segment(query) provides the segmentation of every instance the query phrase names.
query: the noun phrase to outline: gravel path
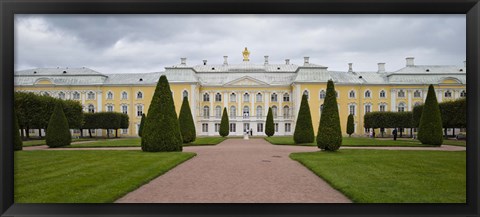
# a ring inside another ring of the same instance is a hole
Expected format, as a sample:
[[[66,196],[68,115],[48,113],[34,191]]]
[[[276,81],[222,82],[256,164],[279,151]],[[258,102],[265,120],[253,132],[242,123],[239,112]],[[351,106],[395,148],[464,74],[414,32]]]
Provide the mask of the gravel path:
[[[348,203],[352,201],[331,187],[327,183],[297,162],[290,159],[288,155],[295,151],[313,151],[315,147],[276,146],[270,144],[263,139],[252,139],[248,140],[236,139],[229,139],[215,146],[195,147],[185,147],[184,152],[196,152],[197,156],[121,198],[116,202],[123,203],[262,203]]]

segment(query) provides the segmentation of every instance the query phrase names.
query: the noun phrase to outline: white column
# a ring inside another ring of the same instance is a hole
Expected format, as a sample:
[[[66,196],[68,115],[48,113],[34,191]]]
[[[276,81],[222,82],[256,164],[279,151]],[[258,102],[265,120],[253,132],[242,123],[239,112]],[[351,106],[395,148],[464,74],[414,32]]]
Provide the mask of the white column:
[[[85,104],[86,92],[85,91],[81,91],[79,92],[82,100],[82,105],[85,106],[87,106]]]
[[[438,102],[442,102],[443,100],[442,95],[443,91],[441,90],[437,90],[437,100]]]
[[[241,103],[243,99],[243,93],[242,93],[238,91],[236,93],[236,98],[238,106],[236,110],[237,113],[236,116],[243,116],[243,108],[241,106],[242,104]],[[243,130],[243,125],[242,128]],[[238,115],[239,114],[241,115]]]
[[[423,100],[423,104],[426,100],[426,98],[428,93],[428,89],[424,89],[422,93]]]
[[[268,112],[269,106],[270,95],[269,92],[265,91],[264,94],[265,106],[265,110],[264,108],[265,112],[265,116],[267,116]]]
[[[250,118],[253,117],[255,117],[253,116],[257,114],[255,113],[254,115],[254,111],[256,112],[256,108],[255,110],[254,105],[256,98],[256,93],[254,92],[250,92],[251,105],[250,112]],[[253,129],[251,125],[250,128],[252,128]]]
[[[298,113],[301,102],[302,96],[301,86],[299,85],[295,85],[295,95],[294,106],[293,105],[294,111],[290,114],[296,116]]]
[[[191,89],[189,97],[190,97],[190,100],[188,101],[192,102],[190,104],[192,108],[191,109],[192,114],[195,125],[196,127],[196,121],[197,115],[196,117],[195,111],[197,111],[197,102],[196,85],[191,85]],[[200,132],[197,128],[196,131],[196,132]]]
[[[98,91],[96,92],[97,100],[97,111],[100,112],[102,111],[102,106],[103,108],[102,101],[102,91]]]
[[[456,99],[460,98],[460,93],[459,95],[460,91],[458,90],[453,90],[454,95],[454,99]]]
[[[391,111],[394,111],[392,112],[396,111],[396,90],[392,89],[390,94],[391,98]]]
[[[214,116],[215,114],[214,115],[215,111],[214,104],[215,96],[215,92],[209,91],[208,94],[209,92],[210,107],[209,112],[209,116]],[[211,125],[213,124],[208,124]],[[211,127],[210,125],[209,128]],[[210,129],[209,132],[210,134]]]
[[[279,107],[277,109],[277,117],[283,117],[283,105],[282,107],[283,99],[283,93],[279,92],[277,92],[277,100],[279,103]]]
[[[412,111],[412,90],[408,90],[408,111]]]
[[[224,91],[223,94],[223,100],[224,104],[223,102],[225,109],[226,107],[228,112],[228,110],[227,106],[228,108],[228,92]]]

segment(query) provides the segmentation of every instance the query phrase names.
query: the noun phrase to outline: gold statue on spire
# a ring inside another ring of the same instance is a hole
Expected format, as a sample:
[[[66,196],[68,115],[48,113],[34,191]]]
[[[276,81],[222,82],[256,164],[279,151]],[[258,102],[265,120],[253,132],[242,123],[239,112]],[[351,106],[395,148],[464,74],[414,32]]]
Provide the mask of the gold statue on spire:
[[[246,46],[245,49],[242,53],[243,55],[243,59],[244,63],[245,61],[249,61],[249,56],[250,52],[248,50]]]

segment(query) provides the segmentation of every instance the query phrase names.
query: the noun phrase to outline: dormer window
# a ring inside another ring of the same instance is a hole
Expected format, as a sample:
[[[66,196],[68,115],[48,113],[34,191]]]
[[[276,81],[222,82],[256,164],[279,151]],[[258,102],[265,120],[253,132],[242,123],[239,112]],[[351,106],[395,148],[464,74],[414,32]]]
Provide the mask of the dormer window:
[[[280,67],[278,67],[277,70],[280,70]]]
[[[463,69],[459,69],[460,72],[463,72]]]
[[[215,70],[215,68],[212,68],[212,70]]]
[[[36,74],[38,72],[35,71],[32,73]]]
[[[65,71],[63,71],[63,74],[68,73]]]
[[[427,69],[426,68],[426,72],[429,72],[431,70]]]
[[[143,81],[143,78],[140,78],[139,80],[140,82]]]

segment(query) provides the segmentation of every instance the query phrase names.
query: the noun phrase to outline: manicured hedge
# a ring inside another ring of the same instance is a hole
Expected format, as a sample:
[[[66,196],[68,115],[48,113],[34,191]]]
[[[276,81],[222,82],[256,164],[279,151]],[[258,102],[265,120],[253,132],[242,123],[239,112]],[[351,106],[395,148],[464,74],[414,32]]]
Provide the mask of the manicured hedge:
[[[370,112],[364,115],[364,127],[367,128],[414,128],[412,117],[412,112]]]
[[[224,108],[221,120],[219,132],[220,136],[225,137],[229,135],[229,121],[228,117],[227,110],[228,109]]]
[[[310,110],[308,102],[308,96],[304,94],[303,93],[299,111],[297,117],[298,117],[296,123],[295,129],[293,137],[296,144],[306,143],[310,143],[314,142],[315,137],[312,122]]]
[[[467,108],[466,107],[467,103],[466,102],[466,98],[462,98],[454,101],[450,101],[439,103],[439,107],[441,115],[442,123],[442,128],[466,128],[466,112]],[[414,126],[418,128],[420,121],[420,117],[421,117],[424,105],[420,105],[413,108],[413,114]]]
[[[339,117],[337,100],[336,99],[336,94],[333,81],[329,80],[327,84],[327,88],[326,95],[324,102],[324,106],[320,120],[318,130],[317,141],[317,145],[320,149],[328,151],[335,151],[339,149],[342,143],[342,136]]]
[[[184,97],[183,100],[180,112],[179,117],[180,130],[182,135],[183,141],[183,143],[190,143],[196,140],[196,131],[194,122],[191,110],[189,104],[188,97]]]
[[[348,118],[347,119],[347,128],[346,126],[347,130],[346,132],[350,137],[354,132],[354,119],[353,114],[349,114]]]
[[[142,131],[144,126],[145,118],[146,120],[146,115],[144,114],[142,114],[141,122],[139,128],[138,133],[139,137],[142,137]]]
[[[90,137],[92,137],[91,132],[92,129],[103,129],[107,130],[107,137],[110,137],[109,129],[115,130],[122,129],[127,129],[129,126],[129,118],[127,114],[116,112],[100,112],[96,113],[84,113],[84,123],[80,129],[88,129]]]
[[[440,109],[437,101],[435,91],[433,85],[430,85],[428,91],[425,103],[423,109],[419,125],[418,132],[418,138],[423,144],[427,144],[435,146],[440,146],[443,142],[442,121]]]
[[[266,120],[265,129],[265,134],[269,137],[273,136],[275,132],[274,124],[273,115],[271,107],[269,107],[267,116]]]
[[[67,119],[63,111],[62,104],[63,103],[57,102],[54,110],[49,122],[47,129],[46,139],[46,143],[49,147],[53,148],[58,147],[67,146],[71,144],[71,136],[69,128]]]
[[[14,151],[22,150],[23,148],[23,143],[21,139],[18,123],[18,121],[17,116],[15,111],[14,114],[14,119],[13,136],[13,145]]]

